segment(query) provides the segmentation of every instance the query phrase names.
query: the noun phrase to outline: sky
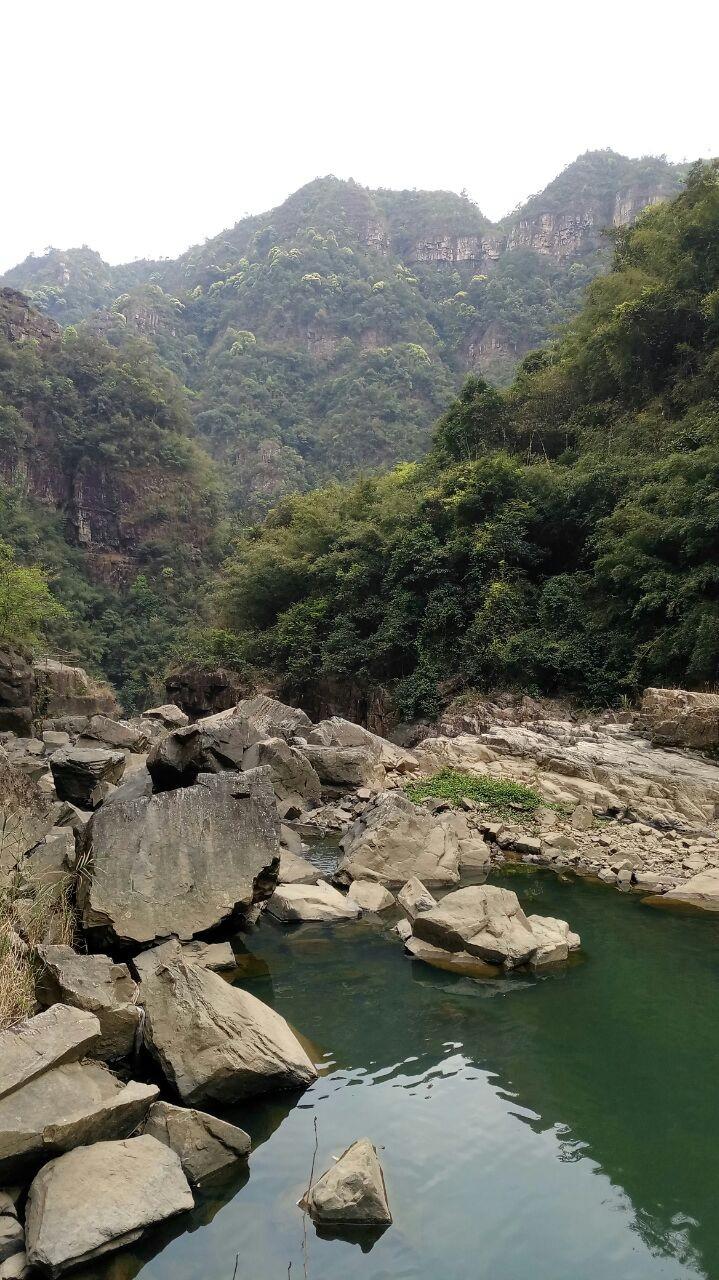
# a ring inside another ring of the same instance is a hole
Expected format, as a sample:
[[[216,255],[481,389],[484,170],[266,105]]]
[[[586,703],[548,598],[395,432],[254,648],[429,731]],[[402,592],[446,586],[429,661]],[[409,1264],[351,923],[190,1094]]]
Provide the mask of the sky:
[[[675,161],[719,154],[716,66],[719,5],[699,0],[670,5],[662,0],[604,0],[601,5],[548,6],[523,0],[501,3],[407,0],[228,2],[213,0],[5,0],[1,7],[4,191],[0,200],[0,271],[49,245],[64,248],[87,243],[111,263],[174,255],[235,223],[241,216],[270,209],[303,184],[328,172],[372,187],[464,189],[495,220],[546,184],[582,151],[609,146],[627,155],[662,154]]]

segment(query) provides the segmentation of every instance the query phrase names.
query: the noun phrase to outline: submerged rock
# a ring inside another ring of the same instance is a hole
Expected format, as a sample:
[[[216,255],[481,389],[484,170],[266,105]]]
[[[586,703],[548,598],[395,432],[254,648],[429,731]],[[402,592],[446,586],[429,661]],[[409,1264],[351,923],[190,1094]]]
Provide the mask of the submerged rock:
[[[353,1143],[340,1157],[335,1164],[320,1177],[300,1203],[316,1224],[343,1224],[357,1226],[386,1226],[392,1222],[383,1172],[374,1146],[369,1139],[363,1138]]]
[[[387,884],[405,884],[413,875],[426,884],[445,885],[457,883],[459,876],[460,843],[450,815],[438,817],[416,806],[401,793],[390,791],[382,794],[375,803],[349,831],[343,843],[344,855],[337,872],[347,880],[368,879]]]
[[[360,906],[325,882],[319,881],[313,885],[291,884],[278,886],[267,904],[267,911],[277,919],[283,922],[335,921],[357,918],[360,914]]]
[[[79,899],[84,927],[116,942],[145,943],[174,934],[185,940],[227,919],[238,909],[246,909],[272,889],[279,864],[279,823],[268,769],[257,769],[244,774],[202,775],[194,786],[120,802],[104,807],[94,816],[87,833],[89,865],[80,887]]]
[[[68,1153],[48,1163],[35,1178],[30,1189],[26,1225],[28,1262],[53,1278],[116,1249],[137,1241],[147,1228],[194,1206],[193,1197],[177,1153],[148,1134],[121,1141],[103,1142]]]
[[[185,1103],[231,1102],[275,1090],[303,1088],[316,1079],[316,1070],[291,1028],[279,1014],[245,991],[229,986],[221,977],[186,960],[177,942],[170,942],[138,956],[135,963],[141,979],[141,1001],[145,1010],[144,1036],[147,1047],[159,1063],[165,1075]]]
[[[208,1177],[248,1156],[251,1148],[250,1138],[242,1129],[198,1110],[175,1106],[158,1100],[150,1109],[143,1131],[174,1150],[180,1159],[184,1173],[192,1184],[198,1185]]]
[[[92,1056],[107,1060],[123,1058],[132,1052],[140,1021],[140,1013],[137,1004],[138,987],[125,964],[117,964],[107,955],[79,955],[69,945],[45,945],[37,949],[42,968],[36,984],[36,997],[42,1006],[53,1006],[60,1003],[90,1012],[99,1019],[101,1038],[91,1051]]]

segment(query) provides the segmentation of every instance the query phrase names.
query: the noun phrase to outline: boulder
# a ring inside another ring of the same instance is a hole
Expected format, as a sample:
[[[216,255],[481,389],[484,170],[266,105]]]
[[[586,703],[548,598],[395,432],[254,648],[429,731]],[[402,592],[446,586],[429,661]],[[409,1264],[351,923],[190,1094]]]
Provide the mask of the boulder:
[[[410,921],[414,920],[419,913],[433,909],[438,904],[433,896],[417,877],[411,877],[402,888],[397,896],[397,903],[404,910]]]
[[[495,977],[502,972],[498,967],[464,951],[449,951],[414,936],[410,936],[405,939],[405,949],[412,958],[421,961],[441,970],[457,973],[475,978]]]
[[[135,753],[145,752],[148,748],[149,742],[147,735],[138,727],[116,720],[104,715],[95,715],[90,718],[84,737],[95,739],[108,745]]]
[[[315,884],[318,877],[318,869],[305,859],[287,850],[283,849],[280,854],[280,863],[278,879],[279,884]]]
[[[46,945],[37,949],[42,968],[36,984],[36,996],[41,1006],[48,1007],[61,1003],[95,1014],[100,1024],[101,1040],[90,1050],[91,1056],[110,1061],[128,1056],[133,1052],[141,1015],[137,1003],[138,987],[125,964],[115,962],[107,955],[79,955],[70,946]]]
[[[159,1094],[157,1087],[131,1081],[123,1085],[101,1062],[75,1061],[51,1068],[0,1100],[0,1181],[22,1181],[51,1156],[92,1142],[129,1136],[144,1119],[150,1105]]]
[[[407,942],[410,938],[412,934],[412,928],[410,922],[405,919],[400,919],[394,928],[394,932],[400,937],[403,942]]]
[[[55,1066],[76,1061],[97,1046],[101,1037],[100,1023],[94,1015],[62,1005],[56,1006],[0,1033],[0,1100]]]
[[[660,746],[684,747],[702,750],[719,746],[719,694],[694,692],[677,689],[648,688],[644,692],[641,705],[641,721],[648,729],[653,743]]]
[[[175,934],[184,941],[226,920],[268,894],[274,886],[279,862],[279,825],[269,771],[260,769],[241,774],[202,775],[194,786],[103,806],[93,817],[86,836],[87,867],[79,888],[78,900],[85,928],[115,942],[144,943]]]
[[[387,889],[376,881],[364,880],[355,880],[350,886],[347,897],[347,901],[356,904],[363,912],[378,913],[395,906],[395,898]]]
[[[198,1185],[208,1177],[247,1157],[251,1148],[250,1138],[244,1131],[234,1125],[197,1110],[180,1107],[159,1100],[151,1105],[143,1131],[172,1149],[179,1157],[186,1177],[191,1184]]]
[[[233,711],[249,723],[257,740],[278,737],[289,739],[298,734],[302,734],[311,727],[311,721],[305,712],[264,694],[261,694],[239,700]]]
[[[386,1226],[392,1222],[383,1173],[375,1148],[369,1139],[364,1138],[354,1142],[339,1158],[336,1163],[315,1182],[300,1203],[317,1225],[344,1224],[354,1226]]]
[[[307,733],[307,743],[314,745],[347,748],[362,748],[388,770],[403,773],[415,772],[418,768],[418,762],[413,753],[348,720],[335,716],[322,721]]]
[[[52,1278],[139,1239],[147,1228],[193,1207],[193,1197],[177,1153],[147,1133],[124,1141],[102,1142],[67,1153],[50,1162],[38,1174],[30,1187],[26,1224],[28,1263]]]
[[[4,879],[18,864],[27,852],[40,841],[53,826],[53,811],[49,800],[43,795],[35,782],[11,763],[0,747],[0,886]]]
[[[527,918],[532,931],[539,945],[531,960],[532,968],[538,968],[567,961],[569,952],[579,949],[581,943],[579,935],[571,931],[566,921],[560,919],[533,914]]]
[[[157,722],[166,728],[171,729],[182,727],[189,723],[189,716],[177,705],[169,703],[148,709],[142,712],[142,717]]]
[[[662,904],[674,904],[711,912],[719,912],[719,868],[714,867],[701,872],[693,876],[666,892],[661,899]]]
[[[539,945],[515,894],[508,890],[494,886],[481,885],[464,888],[446,895],[436,907],[417,916],[413,928],[414,936],[448,951],[464,951],[487,962],[511,968],[528,962],[537,950]]]
[[[50,718],[69,716],[91,716],[95,714],[114,715],[119,709],[114,693],[108,685],[89,676],[83,668],[70,666],[51,658],[42,658],[33,663],[36,690],[35,695],[36,705],[41,715]]]
[[[234,717],[220,723],[215,727],[204,728],[197,724],[174,730],[154,744],[148,756],[147,766],[156,792],[191,786],[202,773],[216,773],[225,770],[241,770],[244,753],[253,739],[250,727],[245,719]]]
[[[323,784],[347,787],[368,787],[374,790],[380,790],[385,784],[386,770],[372,752],[365,747],[339,747],[312,745],[303,743],[301,747],[302,753],[316,772]]]
[[[141,978],[141,1000],[145,1010],[144,1037],[148,1048],[183,1101],[190,1105],[205,1101],[228,1103],[271,1091],[306,1087],[316,1079],[316,1070],[291,1028],[279,1014],[243,990],[232,987],[212,972],[185,960],[177,943],[172,942],[143,953],[134,961]]]
[[[115,784],[119,782],[125,769],[125,757],[122,751],[110,751],[100,748],[74,748],[60,748],[50,758],[50,765],[58,797],[84,808],[95,809],[101,804],[107,793],[107,787],[103,784]]]
[[[382,794],[375,803],[349,831],[343,842],[344,856],[337,871],[344,880],[370,879],[389,884],[403,884],[413,876],[430,885],[452,885],[459,880],[460,845],[453,824],[415,805],[397,790]]]
[[[195,940],[191,942],[182,944],[182,953],[191,962],[216,972],[235,970],[237,966],[237,959],[230,943],[226,942],[211,943],[200,940]]]
[[[275,918],[283,922],[328,922],[340,920],[355,919],[361,914],[359,906],[330,885],[318,879],[315,885],[295,884],[278,885],[267,905],[268,912]]]
[[[247,747],[242,760],[242,769],[248,769],[260,766],[268,766],[271,772],[274,790],[278,800],[290,803],[301,810],[308,807],[314,807],[320,802],[322,789],[319,776],[301,751],[291,746],[282,737],[274,737]]]
[[[22,869],[25,877],[32,885],[50,888],[67,881],[75,862],[75,839],[73,830],[70,826],[51,828],[41,843],[31,851]]]

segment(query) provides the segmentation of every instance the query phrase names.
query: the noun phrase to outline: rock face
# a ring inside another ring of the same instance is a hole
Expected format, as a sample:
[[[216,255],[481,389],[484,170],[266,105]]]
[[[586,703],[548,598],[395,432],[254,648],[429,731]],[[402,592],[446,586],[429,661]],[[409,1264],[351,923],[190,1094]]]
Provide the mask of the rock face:
[[[415,756],[410,752],[348,720],[336,716],[322,721],[307,733],[307,742],[312,745],[362,749],[388,771],[400,773],[410,773],[417,770],[417,761]]]
[[[108,685],[91,678],[83,668],[69,666],[51,658],[43,658],[33,663],[38,711],[43,717],[59,717],[71,715],[115,715],[119,710],[115,695]]]
[[[249,1136],[240,1128],[200,1111],[175,1106],[159,1100],[150,1109],[143,1131],[170,1148],[179,1156],[183,1170],[190,1183],[198,1185],[210,1176],[248,1156],[251,1146]]]
[[[231,1102],[270,1091],[305,1087],[316,1078],[315,1068],[284,1018],[248,993],[232,987],[215,974],[185,961],[177,943],[169,943],[140,955],[135,962],[141,978],[141,997],[145,1012],[144,1038],[147,1046],[159,1062],[166,1077],[187,1105],[205,1101]]]
[[[84,808],[95,809],[101,804],[107,793],[107,787],[102,784],[118,784],[125,769],[125,757],[122,751],[111,751],[99,748],[94,749],[76,748],[61,748],[50,757],[50,765],[58,797]]]
[[[694,875],[683,883],[665,894],[660,900],[662,904],[674,904],[712,912],[719,912],[719,868],[714,867]]]
[[[101,1030],[98,1019],[92,1014],[61,1005],[57,1005],[0,1034],[0,1100],[53,1067],[68,1062],[74,1062],[96,1047],[100,1040]]]
[[[319,881],[314,885],[294,884],[279,885],[267,904],[268,913],[284,923],[318,921],[328,922],[340,920],[355,919],[360,915],[360,906],[327,883]]]
[[[190,725],[173,731],[154,745],[147,758],[147,767],[157,792],[191,786],[202,773],[214,773],[226,770],[240,770],[246,749],[253,740],[250,727],[245,719],[235,716],[204,728],[200,724]]]
[[[530,921],[523,912],[515,893],[497,886],[470,886],[450,893],[434,908],[417,916],[413,926],[414,938],[446,952],[458,953],[509,969],[528,963],[546,964],[567,958],[568,951],[578,949],[580,942],[578,935],[572,934],[564,921],[535,916]]]
[[[156,1086],[133,1082],[123,1084],[103,1064],[75,1061],[54,1067],[0,1100],[0,1182],[22,1181],[52,1155],[101,1140],[127,1137],[143,1122],[150,1105],[159,1095]]]
[[[264,766],[269,767],[272,776],[273,786],[278,800],[288,802],[300,810],[318,804],[321,798],[321,783],[318,774],[302,752],[295,747],[288,745],[284,738],[274,737],[251,745],[244,754],[242,765],[243,769]]]
[[[193,1207],[193,1197],[177,1153],[148,1134],[122,1141],[104,1142],[68,1153],[51,1162],[37,1175],[30,1189],[26,1225],[28,1262],[53,1278],[138,1239],[148,1227]]]
[[[138,1031],[140,1015],[137,1003],[138,987],[125,964],[117,964],[106,955],[79,955],[69,946],[48,945],[37,948],[42,969],[36,985],[36,995],[41,1006],[56,1006],[59,1002],[95,1014],[100,1024],[101,1040],[90,1051],[93,1056],[109,1061],[126,1057],[132,1053]]]
[[[346,901],[356,904],[363,912],[377,913],[395,906],[394,896],[385,888],[377,882],[366,880],[352,881]]]
[[[206,716],[234,706],[242,691],[242,681],[235,671],[219,667],[212,671],[207,671],[188,666],[170,676],[166,682],[166,693],[171,703],[176,704],[187,717],[197,718]]]
[[[375,1148],[369,1139],[363,1138],[353,1143],[340,1157],[333,1167],[326,1171],[310,1189],[301,1203],[316,1224],[340,1224],[359,1226],[388,1226],[392,1221],[383,1173]]]
[[[79,897],[84,926],[120,943],[145,943],[174,934],[185,940],[229,918],[238,909],[245,909],[272,890],[279,865],[279,824],[268,770],[260,769],[241,774],[201,775],[194,786],[101,807],[88,828],[89,877],[83,877]]]
[[[121,722],[104,715],[95,715],[90,718],[85,732],[85,736],[99,741],[110,746],[119,748],[136,753],[146,751],[149,745],[147,735],[138,727]]]
[[[0,821],[2,825],[2,839],[0,843],[0,884],[30,849],[42,839],[52,827],[53,818],[50,804],[34,781],[11,763],[0,747]]]
[[[403,795],[393,791],[382,794],[375,805],[351,828],[343,843],[344,857],[337,871],[345,879],[371,879],[387,884],[403,884],[413,876],[430,885],[450,885],[459,881],[459,842],[449,814],[446,818],[433,816],[429,811],[417,807]]]
[[[35,688],[33,671],[26,656],[14,648],[3,646],[0,650],[0,731],[10,731],[21,736],[30,736],[32,732],[32,724],[34,716],[34,696]]]
[[[652,742],[660,746],[677,746],[702,750],[719,746],[719,694],[690,692],[677,689],[647,688],[644,692],[641,705],[641,719],[649,730]]]

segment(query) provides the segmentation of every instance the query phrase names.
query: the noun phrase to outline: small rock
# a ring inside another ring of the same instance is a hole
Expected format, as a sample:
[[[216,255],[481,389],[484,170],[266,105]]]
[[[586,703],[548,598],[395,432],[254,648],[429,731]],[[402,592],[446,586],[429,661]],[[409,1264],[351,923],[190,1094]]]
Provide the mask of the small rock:
[[[346,1224],[356,1226],[387,1226],[392,1221],[383,1174],[374,1145],[366,1138],[353,1143],[310,1189],[301,1203],[316,1224]]]
[[[430,910],[437,905],[436,899],[417,877],[411,877],[397,895],[397,903],[405,912],[412,922],[420,913]]]
[[[268,913],[283,922],[335,921],[357,918],[360,914],[360,907],[327,883],[319,881],[314,885],[295,884],[279,885],[269,900],[267,907]]]
[[[377,913],[395,906],[395,899],[391,892],[377,882],[366,880],[352,881],[347,897],[347,902],[353,902],[364,911],[371,913]]]
[[[248,1156],[251,1146],[250,1138],[242,1129],[198,1110],[182,1108],[159,1100],[150,1109],[143,1131],[172,1149],[179,1156],[183,1170],[190,1183],[198,1185],[206,1178]]]

